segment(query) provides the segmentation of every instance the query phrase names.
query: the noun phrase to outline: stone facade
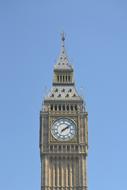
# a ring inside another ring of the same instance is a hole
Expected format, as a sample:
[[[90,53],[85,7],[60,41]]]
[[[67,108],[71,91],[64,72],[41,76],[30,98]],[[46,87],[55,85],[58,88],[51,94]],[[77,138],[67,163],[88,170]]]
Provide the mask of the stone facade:
[[[54,72],[53,85],[48,95],[44,99],[42,109],[40,113],[40,145],[41,167],[41,190],[87,190],[87,163],[88,141],[88,114],[86,110],[84,105],[84,101],[81,96],[79,96],[75,86],[73,70],[72,66],[69,63],[68,58],[65,51],[64,42],[65,38],[62,35],[62,42],[60,55],[54,68]],[[71,139],[67,141],[58,140],[52,135],[51,130],[53,123],[60,118],[67,118],[75,122],[76,126],[76,132],[75,136]]]

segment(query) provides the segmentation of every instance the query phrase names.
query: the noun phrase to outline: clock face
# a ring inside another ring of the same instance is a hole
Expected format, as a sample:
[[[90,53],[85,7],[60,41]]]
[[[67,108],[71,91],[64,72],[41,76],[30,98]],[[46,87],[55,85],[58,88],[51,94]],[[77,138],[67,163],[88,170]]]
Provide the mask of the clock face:
[[[52,126],[51,128],[51,132],[55,139],[62,141],[66,141],[70,140],[75,136],[76,132],[76,124],[71,120],[67,118],[61,118],[57,120],[56,120]]]

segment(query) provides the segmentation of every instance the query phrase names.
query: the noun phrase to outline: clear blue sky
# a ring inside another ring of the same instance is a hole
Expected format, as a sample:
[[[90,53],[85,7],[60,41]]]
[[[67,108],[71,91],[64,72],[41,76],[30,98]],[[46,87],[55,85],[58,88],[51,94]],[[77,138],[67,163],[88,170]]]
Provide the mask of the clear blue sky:
[[[89,143],[88,174],[89,190],[118,190],[127,188],[127,1],[123,0],[93,0],[89,1],[81,0],[25,0],[20,1],[14,0],[0,0],[0,190],[40,190],[40,164],[38,140],[39,136],[39,113],[46,86],[50,89],[53,70],[53,66],[60,50],[60,33],[64,30],[66,34],[66,47],[70,61],[74,65],[75,71],[75,76],[78,89],[83,87],[89,115]]]

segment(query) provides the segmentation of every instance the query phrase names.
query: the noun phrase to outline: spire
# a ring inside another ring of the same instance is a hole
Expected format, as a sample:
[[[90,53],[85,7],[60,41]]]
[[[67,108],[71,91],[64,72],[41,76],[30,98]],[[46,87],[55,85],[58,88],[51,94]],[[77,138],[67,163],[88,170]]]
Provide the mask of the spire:
[[[72,66],[69,64],[69,61],[66,53],[65,46],[65,35],[63,31],[61,34],[61,50],[56,63],[54,67],[55,70],[73,70]]]
[[[65,35],[63,31],[61,34],[61,37],[62,47],[64,47]]]

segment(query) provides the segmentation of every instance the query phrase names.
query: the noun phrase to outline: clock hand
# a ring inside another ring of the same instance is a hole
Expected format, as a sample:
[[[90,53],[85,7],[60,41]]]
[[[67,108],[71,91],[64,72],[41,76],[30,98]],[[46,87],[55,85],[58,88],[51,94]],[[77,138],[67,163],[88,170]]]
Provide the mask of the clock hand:
[[[61,132],[62,132],[69,128],[70,125],[68,125],[68,126],[62,129]]]

